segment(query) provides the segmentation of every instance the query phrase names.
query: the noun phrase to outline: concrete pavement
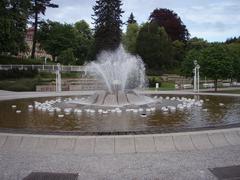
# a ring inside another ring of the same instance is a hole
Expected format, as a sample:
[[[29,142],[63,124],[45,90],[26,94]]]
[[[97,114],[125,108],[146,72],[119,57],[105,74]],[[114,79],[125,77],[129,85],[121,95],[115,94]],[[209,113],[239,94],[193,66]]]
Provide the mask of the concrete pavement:
[[[21,179],[29,174],[33,171],[58,172],[64,172],[79,173],[79,179],[216,179],[207,169],[222,166],[227,166],[240,164],[240,128],[231,128],[233,129],[216,130],[196,132],[176,133],[166,134],[144,135],[110,136],[67,136],[45,135],[12,134],[2,133],[0,135],[0,179]]]

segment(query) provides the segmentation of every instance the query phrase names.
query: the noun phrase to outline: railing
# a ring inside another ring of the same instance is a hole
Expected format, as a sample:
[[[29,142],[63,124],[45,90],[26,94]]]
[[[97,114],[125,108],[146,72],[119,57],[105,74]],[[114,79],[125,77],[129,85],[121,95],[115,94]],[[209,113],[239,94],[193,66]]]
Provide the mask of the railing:
[[[0,70],[11,70],[15,69],[22,70],[31,70],[48,71],[57,71],[59,67],[60,69],[60,71],[69,72],[84,72],[84,66],[65,66],[59,65],[61,66],[55,65],[24,65],[16,64],[18,65],[13,65],[9,64],[11,65],[0,65]]]

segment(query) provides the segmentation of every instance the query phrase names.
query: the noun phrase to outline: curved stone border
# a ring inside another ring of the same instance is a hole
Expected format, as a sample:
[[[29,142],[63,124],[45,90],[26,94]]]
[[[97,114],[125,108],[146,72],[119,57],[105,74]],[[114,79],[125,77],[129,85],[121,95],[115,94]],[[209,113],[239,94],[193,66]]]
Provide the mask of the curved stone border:
[[[223,129],[236,128],[240,127],[240,123],[235,123],[237,124],[232,124],[217,126],[200,127],[194,128],[188,128],[171,131],[171,130],[157,130],[129,131],[101,131],[103,132],[93,131],[66,131],[48,130],[44,130],[24,129],[4,128],[0,128],[0,133],[20,134],[39,135],[53,135],[72,136],[108,136],[127,135],[150,135],[161,134],[174,133],[178,133],[183,132],[181,133],[196,132],[203,131],[216,130]]]
[[[215,130],[197,132],[175,133],[164,134],[144,135],[101,136],[72,136],[50,135],[36,135],[18,134],[0,133],[0,151],[13,151],[41,153],[47,153],[51,152],[58,153],[93,154],[105,154],[134,153],[155,152],[153,153],[162,152],[167,152],[200,150],[216,148],[228,146],[240,145],[240,128],[233,128],[229,129]]]
[[[83,95],[90,95],[94,94],[94,91],[73,91],[69,92],[67,91],[56,93],[58,92],[12,92],[6,91],[4,92],[0,92],[0,101],[7,100],[22,99],[29,98],[33,98],[50,97],[66,96]]]
[[[216,96],[225,96],[236,97],[240,97],[240,94],[224,93],[217,92],[219,93],[202,92],[197,93],[190,91],[137,91],[141,94],[152,95],[199,95]]]

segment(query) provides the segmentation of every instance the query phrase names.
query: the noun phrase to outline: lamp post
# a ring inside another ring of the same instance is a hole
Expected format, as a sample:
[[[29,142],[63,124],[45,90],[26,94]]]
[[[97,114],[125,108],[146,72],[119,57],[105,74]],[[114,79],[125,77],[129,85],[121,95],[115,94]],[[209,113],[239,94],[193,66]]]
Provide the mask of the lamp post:
[[[199,94],[200,84],[200,77],[199,72],[200,66],[197,61],[198,60],[194,60],[194,66],[195,66],[193,71],[194,75],[194,92],[198,92]]]
[[[61,67],[60,63],[57,64],[56,75],[56,92],[61,92],[62,88],[61,87]]]

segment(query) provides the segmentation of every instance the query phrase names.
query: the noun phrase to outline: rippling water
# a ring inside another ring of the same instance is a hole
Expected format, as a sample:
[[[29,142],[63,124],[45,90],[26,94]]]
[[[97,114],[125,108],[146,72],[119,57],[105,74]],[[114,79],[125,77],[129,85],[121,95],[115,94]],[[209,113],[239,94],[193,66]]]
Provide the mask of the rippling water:
[[[47,100],[55,99],[57,98],[44,98],[26,99],[6,101],[0,101],[0,128],[21,129],[45,131],[49,131],[53,132],[58,131],[68,131],[91,132],[114,132],[137,131],[147,131],[170,132],[174,132],[189,129],[212,127],[219,127],[227,125],[232,125],[240,123],[240,97],[227,97],[205,96],[200,96],[204,101],[203,107],[194,107],[189,110],[180,111],[178,110],[173,113],[165,113],[160,110],[151,113],[147,113],[147,117],[141,117],[141,113],[125,112],[119,114],[115,113],[103,114],[91,114],[84,112],[80,115],[72,113],[70,115],[66,115],[62,118],[59,118],[57,113],[51,114],[34,109],[30,111],[27,106],[31,104],[35,101],[43,102]],[[18,106],[16,109],[11,107],[13,104]],[[21,110],[20,114],[16,114],[16,110]],[[224,103],[223,107],[219,106],[219,103]],[[209,98],[209,102],[205,100]]]

